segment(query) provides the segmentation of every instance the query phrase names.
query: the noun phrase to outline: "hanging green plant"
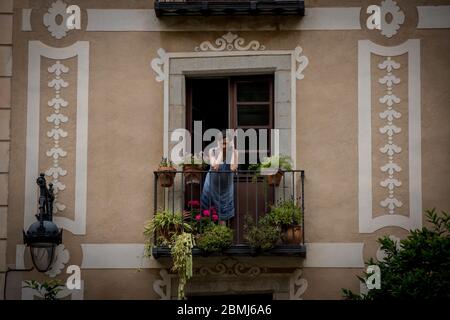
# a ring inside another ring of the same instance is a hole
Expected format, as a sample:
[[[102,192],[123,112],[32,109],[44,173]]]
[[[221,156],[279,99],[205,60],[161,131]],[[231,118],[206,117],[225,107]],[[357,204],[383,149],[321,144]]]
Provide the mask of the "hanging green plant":
[[[179,282],[178,287],[178,299],[185,299],[185,291],[184,289],[187,282],[193,275],[192,258],[192,249],[195,243],[192,233],[183,232],[183,233],[174,236],[174,243],[171,248],[171,252],[173,259],[173,263],[172,270],[178,273]]]
[[[153,218],[145,224],[144,229],[144,235],[146,238],[146,246],[145,251],[147,256],[151,256],[151,249],[153,245],[160,246],[170,246],[174,235],[180,234],[184,231],[190,232],[192,228],[189,223],[185,222],[182,213],[174,213],[166,210],[162,211],[156,212]]]

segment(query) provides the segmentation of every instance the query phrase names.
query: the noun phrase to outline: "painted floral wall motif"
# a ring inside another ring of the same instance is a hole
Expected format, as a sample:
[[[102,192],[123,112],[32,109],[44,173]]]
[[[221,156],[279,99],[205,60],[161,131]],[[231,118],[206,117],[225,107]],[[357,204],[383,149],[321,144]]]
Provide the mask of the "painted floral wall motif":
[[[64,99],[62,95],[62,89],[68,87],[69,83],[63,79],[62,75],[69,72],[69,68],[67,67],[58,60],[48,68],[48,72],[55,77],[47,83],[49,87],[54,89],[54,95],[52,99],[48,101],[48,106],[53,109],[51,115],[46,118],[46,121],[53,124],[53,128],[47,132],[47,137],[53,141],[53,145],[46,153],[47,157],[52,158],[52,165],[46,170],[45,174],[51,178],[51,182],[53,185],[55,194],[54,213],[60,212],[66,210],[66,205],[60,201],[58,196],[61,191],[65,190],[66,186],[61,180],[61,178],[67,175],[67,171],[60,164],[60,158],[67,156],[67,151],[64,150],[62,143],[64,138],[68,137],[68,132],[64,130],[63,125],[68,122],[69,118],[62,112],[69,106],[69,102]]]
[[[396,209],[403,206],[402,201],[395,194],[396,188],[402,187],[402,183],[396,174],[402,170],[400,164],[396,161],[395,156],[403,150],[394,140],[396,134],[398,134],[403,130],[395,124],[395,120],[401,118],[402,114],[395,109],[396,104],[400,103],[401,99],[394,93],[394,86],[400,83],[401,80],[392,72],[400,68],[400,64],[390,57],[386,57],[384,61],[377,66],[381,70],[385,70],[386,74],[377,81],[381,84],[385,86],[386,94],[379,98],[379,102],[385,109],[379,113],[379,118],[385,120],[385,125],[379,128],[379,132],[387,138],[385,145],[378,150],[387,157],[385,164],[379,169],[385,174],[385,178],[379,184],[388,191],[385,199],[379,202],[381,206],[388,209],[389,214],[394,214]]]

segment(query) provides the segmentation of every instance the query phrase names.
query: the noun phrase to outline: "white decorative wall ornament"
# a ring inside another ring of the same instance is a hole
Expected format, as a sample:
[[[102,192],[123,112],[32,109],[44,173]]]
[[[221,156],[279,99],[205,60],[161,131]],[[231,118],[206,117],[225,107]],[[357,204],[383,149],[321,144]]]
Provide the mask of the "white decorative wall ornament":
[[[381,2],[381,34],[386,37],[390,38],[396,34],[400,28],[400,26],[404,23],[405,17],[404,13],[397,4],[396,1],[390,0],[385,0]],[[391,22],[386,21],[386,18],[389,13],[392,18]]]
[[[212,24],[207,25],[198,23],[197,19],[190,19],[185,21],[181,24],[169,24],[165,21],[161,21],[156,15],[154,9],[94,9],[86,8],[86,12],[88,19],[86,31],[91,32],[127,32],[131,31],[138,32],[190,31],[203,32],[210,31],[219,32],[224,30],[221,26]],[[361,30],[360,15],[361,7],[314,7],[308,9],[308,15],[304,16],[300,21],[290,21],[286,19],[278,24],[261,24],[255,25],[251,18],[244,21],[229,21],[229,27],[234,31],[263,31],[308,30]],[[30,21],[21,21],[26,24]],[[26,29],[21,31],[32,31]],[[22,9],[22,13],[25,10],[31,9]],[[435,6],[439,8],[443,6]]]
[[[22,31],[32,31],[31,20],[32,9],[22,9],[22,15],[21,19],[22,23],[21,28]]]
[[[43,22],[46,27],[53,37],[57,39],[60,39],[66,36],[69,29],[67,26],[67,20],[69,16],[66,11],[68,5],[61,0],[56,0],[58,1],[53,2],[48,11],[44,14],[43,18]],[[61,17],[61,23],[58,24],[57,17]]]
[[[428,6],[417,6],[418,16],[418,20],[417,29],[431,29],[446,28],[450,28],[450,5],[440,5],[442,6],[434,5]]]
[[[292,300],[303,300],[302,296],[305,292],[306,291],[308,286],[308,282],[306,279],[302,278],[302,269],[296,269],[293,273],[290,278],[290,282],[289,299]]]
[[[167,270],[165,269],[161,269],[159,273],[162,279],[158,279],[153,282],[153,289],[155,293],[159,295],[161,301],[162,300],[170,300],[171,298],[171,280],[173,276],[169,274]]]
[[[297,46],[294,50],[294,57],[298,65],[296,69],[295,74],[297,79],[300,80],[304,79],[303,70],[307,67],[309,63],[309,59],[304,55],[302,54],[303,50],[301,46]]]
[[[358,143],[359,165],[359,233],[371,233],[386,226],[397,226],[407,230],[421,228],[422,224],[421,157],[421,97],[420,74],[420,39],[411,39],[398,46],[386,47],[375,44],[368,40],[360,40],[358,46]],[[372,159],[372,89],[371,55],[386,57],[377,67],[381,70],[386,70],[386,75],[377,80],[379,84],[386,85],[386,94],[378,99],[386,108],[377,115],[387,123],[377,130],[387,137],[387,143],[378,150],[387,156],[387,162],[380,167],[381,171],[388,176],[379,184],[388,191],[388,197],[380,202],[381,206],[388,209],[388,213],[373,217],[373,210],[378,210],[373,206]],[[408,186],[404,186],[409,190],[408,198],[401,201],[395,197],[395,190],[403,184],[395,174],[402,170],[402,166],[395,159],[395,155],[401,152],[402,148],[394,143],[394,136],[402,131],[393,121],[402,117],[401,113],[395,109],[396,104],[400,103],[401,99],[394,93],[394,86],[401,81],[393,72],[401,67],[392,57],[407,54],[408,82],[408,104],[407,108],[408,130],[408,143],[407,147],[408,153]],[[403,206],[405,201],[409,203],[409,216],[397,214],[394,209]]]
[[[404,13],[397,4],[396,1],[390,0],[385,0],[381,2],[381,6],[375,5],[369,5],[366,11],[369,15],[367,19],[366,25],[369,30],[377,29],[381,31],[381,34],[388,38],[390,38],[396,34],[400,28],[400,26],[404,23],[405,17]],[[388,15],[392,18],[389,22],[385,19]]]
[[[167,56],[166,51],[162,48],[157,49],[158,57],[153,59],[151,62],[151,66],[154,71],[156,74],[156,79],[159,83],[165,80],[164,65],[166,64],[167,60]]]
[[[243,276],[247,276],[254,277],[260,275],[264,271],[261,267],[254,265],[248,265],[238,261],[238,260],[230,258],[224,259],[213,267],[202,266],[199,270],[198,273],[203,276],[212,275],[226,275]]]
[[[386,104],[386,109],[378,114],[380,118],[387,121],[387,124],[379,128],[380,133],[387,135],[387,143],[379,149],[382,154],[387,154],[388,162],[381,167],[380,170],[388,175],[386,178],[380,182],[381,186],[388,189],[388,196],[383,200],[379,202],[381,206],[388,209],[389,214],[394,214],[396,209],[403,205],[402,201],[396,198],[395,193],[395,188],[402,187],[402,182],[394,175],[402,170],[401,166],[395,162],[394,156],[402,151],[401,147],[395,144],[393,140],[394,135],[401,132],[401,128],[396,126],[393,121],[401,117],[401,113],[395,110],[393,105],[400,103],[401,99],[399,98],[393,93],[394,85],[399,84],[401,80],[391,72],[400,68],[400,64],[396,62],[389,56],[377,66],[381,70],[386,70],[387,74],[378,80],[380,84],[386,85],[386,94],[378,100],[382,104]]]
[[[60,191],[65,190],[66,185],[61,182],[59,178],[67,175],[67,170],[61,168],[59,161],[59,157],[64,157],[68,154],[60,145],[60,138],[64,138],[68,136],[68,133],[61,128],[61,124],[68,122],[69,118],[61,112],[61,107],[65,108],[70,104],[61,97],[61,89],[68,87],[69,84],[61,77],[61,75],[69,72],[69,68],[64,65],[58,60],[58,61],[48,68],[48,72],[54,75],[55,78],[51,80],[48,84],[49,87],[54,88],[55,92],[55,96],[48,102],[48,106],[53,108],[53,113],[46,118],[47,122],[53,123],[54,127],[49,131],[47,132],[47,136],[53,140],[53,147],[46,152],[47,157],[52,158],[52,164],[50,168],[46,170],[45,174],[52,178],[51,182],[53,185],[55,196],[54,209],[54,213],[57,213],[66,209],[66,205],[61,202],[58,198]]]
[[[385,250],[382,250],[380,246],[377,250],[376,255],[377,260],[381,262],[385,260],[386,254]],[[400,238],[396,236],[392,235],[389,236],[389,237],[393,242],[394,240],[397,250],[399,250],[401,249]]]
[[[200,45],[195,47],[195,51],[250,51],[248,50],[256,51],[260,51],[265,50],[265,46],[260,44],[258,41],[254,40],[250,41],[245,46],[245,39],[235,34],[229,32],[223,35],[215,40],[213,45],[210,41],[203,41]]]
[[[70,85],[61,77],[70,70],[59,61],[77,56],[76,107],[75,164],[75,186],[74,219],[55,215],[54,220],[57,225],[75,234],[81,235],[86,233],[87,164],[88,110],[89,66],[89,41],[79,41],[68,47],[56,48],[48,46],[39,41],[30,41],[28,55],[27,122],[26,147],[25,192],[24,217],[24,228],[27,229],[29,225],[35,221],[34,212],[35,214],[38,198],[37,189],[34,182],[39,173],[39,148],[41,84],[41,57],[57,60],[46,70],[55,76],[47,85],[55,90],[55,94],[47,105],[53,109],[53,113],[46,118],[47,122],[53,123],[53,127],[47,132],[47,136],[53,140],[53,146],[47,151],[46,155],[53,159],[53,166],[45,172],[53,179],[55,190],[61,191],[66,188],[59,178],[67,174],[67,170],[59,165],[59,159],[67,155],[60,143],[69,134],[60,127],[70,119],[61,112],[70,104],[61,96],[61,89]],[[66,207],[58,202],[55,206],[58,211],[62,210]]]
[[[187,20],[182,24],[168,24],[157,18],[154,9],[91,9],[87,8],[86,11],[88,19],[86,30],[88,32],[126,32],[133,31],[137,32],[192,31],[202,32],[209,31],[221,31],[217,25],[209,25],[199,24],[195,19]],[[361,30],[360,19],[360,15],[361,7],[313,7],[308,9],[308,15],[304,16],[299,22],[284,21],[279,24],[266,24],[255,27],[250,20],[243,23],[232,23],[231,25],[234,31],[247,31],[251,30],[264,31],[268,31],[311,30],[322,30],[326,31],[337,30]],[[430,5],[428,6],[417,6],[418,16],[418,29],[429,29],[450,28],[450,5]],[[21,31],[32,31],[31,22],[31,8],[24,8],[22,11],[22,26]],[[376,7],[380,8],[377,4]]]
[[[67,248],[62,244],[58,246],[57,245],[55,252],[55,259],[50,269],[45,273],[50,277],[54,277],[59,274],[61,273],[65,266],[68,262],[70,258],[70,254]]]
[[[323,242],[318,242],[314,243],[306,243],[306,248],[307,256],[304,260],[302,266],[306,268],[361,268],[365,266],[363,256],[364,246],[363,242],[342,243],[332,242],[327,243]]]

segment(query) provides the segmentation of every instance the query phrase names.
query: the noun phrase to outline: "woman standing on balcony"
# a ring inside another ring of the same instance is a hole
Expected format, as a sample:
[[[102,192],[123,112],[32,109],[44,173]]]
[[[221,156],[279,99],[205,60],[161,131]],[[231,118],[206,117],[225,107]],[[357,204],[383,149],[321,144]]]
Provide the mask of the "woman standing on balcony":
[[[220,223],[223,224],[228,220],[234,217],[235,212],[234,199],[234,186],[233,177],[234,175],[232,171],[236,171],[238,167],[238,155],[237,151],[234,147],[233,139],[228,138],[224,129],[216,139],[217,146],[209,150],[210,169],[206,177],[201,196],[201,206],[202,210],[208,210],[213,207],[217,210]]]

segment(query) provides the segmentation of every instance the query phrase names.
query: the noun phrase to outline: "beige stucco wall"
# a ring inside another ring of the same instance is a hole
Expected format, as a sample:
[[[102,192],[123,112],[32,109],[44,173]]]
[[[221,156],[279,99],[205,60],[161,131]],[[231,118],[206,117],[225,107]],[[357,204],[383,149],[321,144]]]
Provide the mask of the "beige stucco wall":
[[[204,40],[213,41],[244,20],[228,21],[208,17],[204,29],[223,26],[223,31],[180,32],[85,32],[86,15],[83,10],[82,31],[70,32],[67,37],[57,40],[50,36],[41,20],[52,1],[19,1],[14,2],[14,48],[11,114],[9,188],[1,193],[0,214],[5,215],[3,205],[8,205],[8,243],[6,264],[15,266],[16,244],[22,243],[25,180],[26,122],[28,62],[28,40],[38,40],[53,47],[64,47],[81,40],[89,42],[89,108],[87,184],[87,227],[85,236],[64,231],[64,244],[71,254],[69,264],[82,265],[81,243],[143,243],[142,226],[152,215],[153,173],[161,157],[163,148],[163,83],[156,81],[150,63],[160,47],[168,52],[191,51]],[[418,30],[416,5],[431,5],[430,1],[398,1],[406,15],[405,23],[395,37],[387,39],[377,32],[366,30],[364,9],[371,1],[329,1],[306,1],[306,6],[362,6],[361,16],[362,30],[282,31],[244,31],[235,33],[247,40],[257,40],[269,50],[291,50],[299,43],[310,60],[303,79],[297,83],[297,167],[306,170],[306,207],[305,224],[306,242],[347,243],[364,241],[363,259],[374,256],[377,249],[376,238],[390,233],[403,238],[407,232],[399,227],[387,227],[370,234],[358,233],[358,40],[368,39],[380,45],[395,46],[409,39],[421,39],[422,193],[423,209],[434,207],[450,211],[450,150],[449,103],[450,61],[447,54],[450,50],[449,30]],[[158,277],[157,269],[137,271],[132,269],[82,270],[82,277],[85,282],[85,299],[127,298],[150,299],[158,297],[152,290],[152,282]],[[358,290],[359,286],[355,276],[361,268],[305,268],[303,275],[309,284],[304,297],[310,299],[339,299],[342,286]],[[69,138],[63,141],[70,155],[61,161],[70,173],[63,179],[68,188],[60,195],[69,208],[63,216],[73,217],[73,192],[75,178],[73,137],[76,131],[75,122],[70,120],[64,127],[69,133]],[[70,1],[82,8],[152,8],[150,1],[79,1]],[[64,77],[70,84],[63,94],[70,104],[75,106],[76,61],[69,59],[62,62],[72,70]],[[50,114],[46,103],[53,93],[46,85],[50,75],[45,71],[50,62],[42,59],[41,118]],[[51,143],[44,135],[49,125],[41,119],[39,170],[45,170],[50,162],[43,152]],[[42,278],[41,274],[14,275],[9,283],[8,296],[19,298],[18,279]],[[21,32],[21,8],[33,8],[31,19],[33,32]],[[398,193],[404,196],[407,209],[407,179],[405,175],[405,188]],[[266,23],[277,25],[281,18],[264,18]],[[406,148],[401,155],[407,171],[407,152]],[[406,85],[398,88],[399,95],[406,95]],[[68,108],[67,115],[73,119],[77,112]],[[256,30],[265,21],[258,18],[254,25]],[[432,1],[432,4],[448,4],[448,1]],[[374,151],[374,164],[381,161]],[[0,234],[0,263],[3,239]],[[406,77],[406,70],[398,74],[402,79]],[[180,24],[187,20],[174,18]],[[197,16],[196,23],[204,23]],[[6,189],[0,181],[0,190]],[[6,267],[0,264],[0,271]]]
[[[0,37],[0,295],[3,296],[5,273],[7,269],[6,261],[7,241],[8,197],[9,163],[10,141],[11,90],[12,62],[12,45],[13,23],[13,0],[9,0],[0,2],[0,28],[1,32]]]

